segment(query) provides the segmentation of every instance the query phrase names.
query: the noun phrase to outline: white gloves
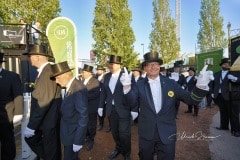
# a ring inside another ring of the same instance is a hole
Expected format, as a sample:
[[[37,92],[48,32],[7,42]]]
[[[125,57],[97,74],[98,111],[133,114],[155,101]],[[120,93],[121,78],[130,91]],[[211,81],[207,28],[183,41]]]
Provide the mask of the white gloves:
[[[14,115],[13,120],[13,124],[15,124],[21,121],[23,117],[23,115]]]
[[[73,144],[73,152],[77,152],[81,150],[80,149],[82,148],[82,145],[77,145]]]
[[[27,126],[24,132],[24,136],[28,138],[32,137],[32,136],[36,134],[34,132],[36,131],[29,128]]]
[[[229,80],[233,81],[231,82],[236,82],[238,78],[230,74],[227,75],[229,76],[227,76]]]
[[[168,78],[175,80],[177,82],[179,79],[179,73],[175,72],[172,72],[170,77]]]
[[[120,81],[124,87],[125,86],[131,85],[132,76],[132,72],[131,71],[128,75],[128,72],[125,66],[124,69],[124,73],[121,75],[120,80]]]
[[[212,92],[211,97],[214,98],[214,94]]]
[[[103,115],[103,108],[98,108],[98,114],[101,118]]]
[[[208,91],[209,89],[208,83],[212,80],[214,80],[213,72],[211,71],[207,71],[207,69],[208,65],[205,65],[202,70],[201,70],[197,80],[196,87],[200,89]]]
[[[137,118],[138,114],[137,112],[133,112],[131,111],[132,120],[135,120]]]

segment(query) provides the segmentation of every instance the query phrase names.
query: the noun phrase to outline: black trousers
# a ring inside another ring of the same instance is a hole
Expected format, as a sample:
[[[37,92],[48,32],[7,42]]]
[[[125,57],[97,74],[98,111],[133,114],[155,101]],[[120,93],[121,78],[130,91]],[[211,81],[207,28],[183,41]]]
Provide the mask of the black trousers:
[[[89,118],[87,131],[87,135],[86,135],[88,139],[88,140],[93,141],[94,141],[94,138],[96,134],[97,119],[97,112],[93,112],[95,113],[89,113]]]
[[[206,96],[207,104],[207,106],[211,106],[211,104],[213,99],[210,92],[208,92]]]
[[[157,129],[156,130],[154,136],[155,137],[151,140],[147,140],[139,136],[139,156],[140,160],[153,160],[154,158],[154,154],[157,153],[157,160],[174,160],[175,156],[175,142],[170,144],[163,144],[158,134]]]
[[[39,157],[45,160],[61,160],[61,146],[59,133],[59,129],[53,128],[54,129],[43,130],[39,130],[35,131],[35,135],[29,138],[28,138],[25,137],[26,144],[27,143],[34,153]]]
[[[236,101],[231,101],[231,107],[232,105],[231,110],[232,108],[231,113],[230,119],[231,125],[231,131],[234,132],[240,132],[240,124],[239,120],[240,106],[240,101],[238,100]]]
[[[194,113],[197,114],[198,114],[199,108],[199,106],[197,105],[188,105],[188,111],[191,112],[192,112],[193,107],[194,109]]]
[[[230,116],[231,112],[231,108],[230,107],[232,106],[228,105],[231,103],[227,100],[224,100],[223,96],[220,93],[216,98],[215,100],[217,105],[219,106],[220,116],[220,127],[224,128],[222,129],[227,129],[229,128]]]
[[[131,121],[130,112],[128,116],[127,114],[126,117],[120,117],[116,111],[114,106],[113,105],[112,111],[109,118],[110,118],[110,122],[111,132],[116,145],[116,150],[120,151],[123,155],[124,156],[130,156],[131,152]]]
[[[16,155],[16,148],[14,134],[14,129],[13,124],[9,123],[0,123],[0,134],[1,150],[1,155],[0,159],[3,160],[14,160]]]
[[[64,146],[64,160],[79,160],[78,155],[79,152],[73,152],[73,145],[67,145],[69,146]]]

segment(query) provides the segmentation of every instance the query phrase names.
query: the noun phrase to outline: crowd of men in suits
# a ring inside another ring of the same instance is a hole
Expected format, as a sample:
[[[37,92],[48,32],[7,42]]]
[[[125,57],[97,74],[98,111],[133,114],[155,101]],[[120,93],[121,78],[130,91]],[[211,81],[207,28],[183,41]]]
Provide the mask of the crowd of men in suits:
[[[155,153],[159,159],[173,160],[175,156],[176,132],[176,122],[179,104],[182,101],[189,105],[186,113],[192,113],[192,108],[194,108],[194,116],[198,116],[198,105],[210,90],[216,103],[219,107],[220,113],[220,126],[216,129],[225,130],[229,130],[229,122],[231,126],[231,133],[238,138],[240,134],[239,118],[240,76],[234,73],[230,73],[227,59],[223,59],[220,64],[222,70],[213,75],[212,71],[207,70],[207,64],[201,71],[197,77],[193,66],[188,69],[189,75],[184,78],[179,69],[179,64],[174,64],[174,68],[171,73],[167,72],[165,68],[161,67],[163,63],[157,52],[147,52],[144,56],[144,60],[141,65],[141,68],[137,67],[129,71],[121,66],[123,61],[121,56],[109,55],[108,68],[109,72],[104,73],[106,69],[102,66],[97,66],[97,74],[93,73],[94,66],[85,64],[82,69],[80,78],[76,78],[72,72],[73,68],[70,68],[66,61],[53,64],[49,62],[50,56],[46,47],[42,45],[33,45],[29,52],[23,54],[29,57],[30,63],[37,68],[38,73],[32,94],[31,103],[31,109],[29,122],[23,134],[28,145],[37,156],[36,159],[53,160],[61,160],[61,143],[63,146],[63,160],[75,160],[79,159],[79,152],[86,143],[88,151],[94,147],[94,139],[96,135],[96,131],[102,129],[104,124],[104,118],[108,118],[109,124],[107,131],[111,131],[115,146],[108,158],[115,159],[119,154],[123,154],[124,160],[131,160],[131,129],[132,121],[138,124],[139,146],[139,158],[142,160],[152,160]],[[0,123],[1,159],[5,160],[14,160],[16,153],[16,149],[13,132],[13,123],[21,120],[23,112],[23,102],[21,81],[17,74],[5,70],[0,66],[0,110]],[[0,55],[0,64],[4,62],[2,52]],[[62,97],[61,93],[62,87],[66,91]],[[2,93],[3,89],[8,91],[6,97],[6,92]]]

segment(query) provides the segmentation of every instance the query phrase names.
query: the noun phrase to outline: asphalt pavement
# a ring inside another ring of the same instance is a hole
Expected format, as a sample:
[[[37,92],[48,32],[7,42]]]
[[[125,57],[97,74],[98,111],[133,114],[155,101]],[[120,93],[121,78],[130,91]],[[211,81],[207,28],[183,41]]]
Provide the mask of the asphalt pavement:
[[[232,136],[230,130],[229,131],[223,130],[217,130],[216,127],[219,126],[220,122],[219,123],[220,118],[220,115],[218,111],[213,117],[212,122],[210,126],[210,135],[211,137],[209,143],[209,147],[211,154],[211,160],[239,160],[240,158],[240,137],[238,137]]]
[[[220,120],[219,116],[219,112],[217,112],[213,117],[212,122],[210,126],[210,135],[208,135],[209,141],[209,147],[211,154],[211,160],[239,160],[240,158],[240,137],[235,137],[231,135],[230,131],[217,130],[215,126],[219,126],[219,120]],[[21,150],[22,149],[18,148],[19,151],[17,155],[16,160],[32,160],[36,157],[35,156],[33,152],[29,157],[23,159],[22,156]],[[21,145],[18,145],[18,147],[21,147]]]

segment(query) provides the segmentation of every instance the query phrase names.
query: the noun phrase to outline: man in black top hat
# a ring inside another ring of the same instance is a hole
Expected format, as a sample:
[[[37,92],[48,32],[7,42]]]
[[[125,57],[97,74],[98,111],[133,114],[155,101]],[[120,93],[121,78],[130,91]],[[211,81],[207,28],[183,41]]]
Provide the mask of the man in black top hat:
[[[97,119],[98,114],[97,113],[99,100],[100,94],[100,84],[98,80],[94,77],[93,76],[93,66],[92,66],[85,64],[82,70],[82,76],[84,85],[87,87],[88,93],[88,107],[89,119],[87,133],[86,137],[88,145],[87,146],[87,150],[91,150],[93,148],[95,135],[96,135]]]
[[[194,68],[193,67],[189,67],[188,71],[189,75],[185,78],[184,86],[187,91],[191,92],[194,88],[196,84],[197,80],[195,76],[195,72],[196,72]],[[194,107],[194,112],[193,116],[197,116],[198,115],[198,111],[199,109],[198,105],[189,105],[188,103],[188,110],[184,112],[187,113],[192,113]]]
[[[222,70],[215,73],[214,76],[215,78],[212,84],[211,84],[213,95],[214,100],[215,98],[215,103],[218,105],[220,113],[220,126],[217,126],[216,129],[221,130],[229,130],[229,122],[230,124],[232,133],[233,131],[235,135],[235,136],[239,137],[240,135],[240,126],[238,130],[239,131],[235,131],[233,122],[231,117],[232,113],[232,104],[231,106],[232,100],[230,102],[230,96],[229,83],[232,82],[236,83],[237,82],[239,78],[238,78],[233,75],[229,73],[230,66],[229,62],[231,61],[227,58],[223,58],[221,61],[221,63],[219,65],[221,66]]]
[[[161,159],[174,160],[175,156],[175,152],[176,132],[176,121],[175,117],[176,113],[175,101],[178,99],[190,104],[198,104],[206,94],[208,89],[208,84],[210,80],[211,71],[206,71],[207,67],[206,65],[200,73],[201,77],[194,88],[191,93],[183,89],[182,87],[172,80],[160,74],[160,66],[163,62],[159,57],[158,52],[149,52],[144,55],[144,63],[147,73],[147,77],[137,83],[137,86],[131,86],[131,90],[128,92],[133,92],[136,94],[131,94],[129,98],[130,98],[135,102],[135,106],[139,106],[138,129],[139,141],[139,155],[141,160],[150,160],[154,159],[154,153],[157,153],[157,159]],[[129,88],[125,88],[126,90]]]
[[[167,76],[167,72],[165,68],[166,67],[160,67],[160,72],[163,76]]]
[[[121,153],[124,157],[125,160],[129,160],[131,152],[131,116],[133,117],[133,121],[137,117],[138,113],[137,107],[133,107],[131,101],[132,100],[128,98],[130,93],[124,93],[123,91],[125,87],[131,85],[132,74],[129,76],[121,71],[121,66],[122,62],[120,56],[110,55],[110,58],[108,62],[110,72],[106,74],[104,80],[102,90],[100,95],[100,99],[98,112],[100,116],[102,116],[103,108],[106,102],[106,113],[108,117],[109,115],[110,121],[110,125],[113,138],[115,142],[115,150],[109,155],[109,159],[113,159]],[[119,79],[123,76],[124,80]]]
[[[66,88],[66,93],[60,109],[61,113],[60,131],[61,137],[61,141],[64,146],[64,160],[79,160],[78,155],[83,145],[86,135],[88,120],[88,92],[86,87],[81,80],[76,79],[73,74],[66,61],[51,65],[52,71],[52,75],[50,76],[55,78],[57,84],[61,85],[61,87]]]
[[[102,67],[104,66],[98,65],[97,68],[96,78],[98,79],[100,83],[100,87],[102,88],[105,75],[106,72],[106,68]],[[106,105],[104,105],[103,110],[103,116],[99,116],[98,114],[99,119],[97,120],[99,120],[98,131],[102,130],[102,129],[104,125],[104,120],[106,116]],[[106,128],[106,132],[110,132],[111,130],[110,126],[110,122],[109,117],[107,117],[108,121],[108,127]]]
[[[39,158],[43,158],[45,160],[57,160],[61,159],[61,146],[59,134],[59,118],[60,116],[59,111],[62,99],[61,96],[61,88],[56,84],[54,80],[50,79],[50,77],[52,74],[51,64],[49,62],[50,55],[49,54],[48,46],[44,45],[35,45],[31,47],[29,53],[24,53],[24,55],[27,55],[32,66],[36,67],[38,72],[37,78],[36,78],[33,92],[32,93],[31,104],[31,108],[29,122],[24,132],[25,139],[27,143],[32,150]]]
[[[6,62],[3,58],[4,54],[0,52],[0,131],[1,155],[0,159],[5,160],[14,160],[14,159],[16,155],[16,148],[14,134],[14,129],[13,124],[17,123],[21,121],[23,116],[23,93],[21,81],[19,75],[14,72],[9,71],[2,68],[2,62]]]

